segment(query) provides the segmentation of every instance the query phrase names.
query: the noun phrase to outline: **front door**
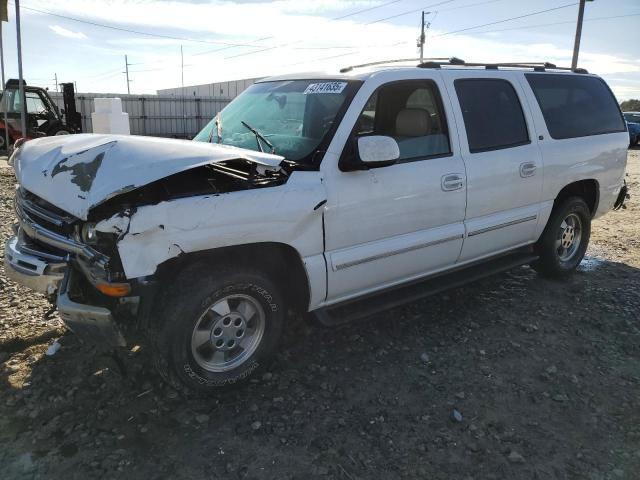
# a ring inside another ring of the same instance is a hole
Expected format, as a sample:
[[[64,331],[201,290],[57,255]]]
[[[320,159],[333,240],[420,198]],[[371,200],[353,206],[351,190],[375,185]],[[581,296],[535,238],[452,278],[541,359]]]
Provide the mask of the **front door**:
[[[325,252],[328,274],[328,290],[327,303],[332,303],[425,275],[453,265],[460,254],[464,235],[465,191],[465,168],[457,144],[448,98],[444,96],[438,72],[424,72],[425,78],[410,78],[400,81],[384,81],[384,73],[378,81],[368,80],[357,94],[343,121],[342,144],[346,146],[342,153],[328,153],[322,163],[329,198],[325,210]],[[386,167],[356,171],[341,171],[339,161],[350,154],[350,146],[359,135],[373,135],[392,136],[399,143],[400,159],[396,164]]]
[[[535,237],[541,205],[543,170],[541,155],[529,108],[524,93],[513,72],[491,72],[474,70],[444,72],[447,88],[451,97],[460,133],[460,144],[467,171],[467,207],[465,223],[467,235],[459,262],[464,262],[488,256],[535,241]]]

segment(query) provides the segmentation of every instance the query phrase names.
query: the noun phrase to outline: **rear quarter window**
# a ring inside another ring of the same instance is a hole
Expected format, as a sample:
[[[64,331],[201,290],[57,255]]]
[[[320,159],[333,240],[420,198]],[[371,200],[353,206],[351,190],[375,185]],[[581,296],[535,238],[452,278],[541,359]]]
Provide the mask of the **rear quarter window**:
[[[555,139],[565,139],[625,131],[625,124],[616,100],[612,93],[604,81],[596,77],[576,75],[546,74],[524,74],[534,93],[541,110],[550,135]]]

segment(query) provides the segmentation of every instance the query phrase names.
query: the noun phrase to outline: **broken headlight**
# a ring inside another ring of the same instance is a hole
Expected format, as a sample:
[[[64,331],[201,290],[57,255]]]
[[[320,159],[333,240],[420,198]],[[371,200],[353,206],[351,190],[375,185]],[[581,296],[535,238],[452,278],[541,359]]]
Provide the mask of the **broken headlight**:
[[[84,243],[92,245],[96,244],[97,242],[96,224],[91,222],[83,224],[81,231],[81,238]]]

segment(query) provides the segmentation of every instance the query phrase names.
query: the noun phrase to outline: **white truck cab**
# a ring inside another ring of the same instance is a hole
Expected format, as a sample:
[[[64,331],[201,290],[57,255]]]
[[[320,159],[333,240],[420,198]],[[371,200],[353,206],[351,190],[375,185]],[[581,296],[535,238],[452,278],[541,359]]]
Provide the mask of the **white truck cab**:
[[[120,346],[137,333],[144,333],[163,377],[177,387],[206,393],[243,380],[263,366],[277,347],[282,329],[299,313],[310,312],[325,325],[349,320],[497,271],[528,263],[545,275],[563,276],[577,268],[587,248],[592,219],[622,205],[627,194],[624,180],[628,140],[626,125],[613,95],[603,80],[582,70],[559,69],[550,64],[468,64],[456,59],[446,62],[426,62],[415,67],[381,66],[343,69],[340,73],[309,73],[267,78],[247,89],[212,120],[192,141],[108,135],[79,135],[32,140],[17,147],[12,159],[19,185],[16,191],[17,232],[5,245],[6,272],[17,281],[49,295],[71,331]]]

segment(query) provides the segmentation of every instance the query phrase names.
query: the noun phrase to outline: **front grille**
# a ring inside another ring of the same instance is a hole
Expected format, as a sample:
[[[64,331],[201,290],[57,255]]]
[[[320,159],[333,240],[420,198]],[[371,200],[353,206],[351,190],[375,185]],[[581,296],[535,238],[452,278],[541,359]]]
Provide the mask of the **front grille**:
[[[73,224],[76,219],[70,215],[23,188],[19,188],[16,192],[15,203],[16,212],[19,218],[28,218],[33,222],[42,227],[50,231],[70,239],[73,232]],[[68,256],[68,252],[50,245],[31,237],[21,228],[19,232],[19,240],[22,248],[32,254],[45,258],[58,260]]]
[[[25,215],[21,215],[21,211],[39,225],[51,231],[64,236],[71,237],[73,230],[73,224],[78,220],[72,216],[28,191],[21,188],[16,191],[16,209],[19,217]]]
[[[15,207],[19,222],[21,232],[26,241],[31,242],[38,250],[48,249],[52,256],[64,251],[68,254],[77,255],[82,258],[98,265],[103,268],[108,264],[109,257],[80,241],[76,230],[79,220],[55,207],[36,196],[20,188],[16,193]]]

